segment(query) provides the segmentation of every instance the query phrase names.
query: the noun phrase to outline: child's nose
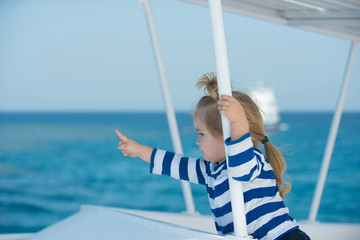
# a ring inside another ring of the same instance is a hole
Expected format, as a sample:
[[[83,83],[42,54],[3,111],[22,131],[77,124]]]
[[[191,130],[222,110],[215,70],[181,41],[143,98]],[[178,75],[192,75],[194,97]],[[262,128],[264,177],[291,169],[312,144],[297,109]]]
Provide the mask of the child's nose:
[[[199,141],[199,137],[196,142],[196,145],[200,146],[198,145],[200,145]]]

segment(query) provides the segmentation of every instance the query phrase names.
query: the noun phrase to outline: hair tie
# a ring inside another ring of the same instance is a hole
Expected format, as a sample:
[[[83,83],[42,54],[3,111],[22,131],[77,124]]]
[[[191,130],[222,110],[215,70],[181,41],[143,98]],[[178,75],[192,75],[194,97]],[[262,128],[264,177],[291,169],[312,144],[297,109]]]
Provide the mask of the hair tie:
[[[265,136],[264,139],[261,140],[261,143],[264,144],[268,142],[269,140],[267,136]]]

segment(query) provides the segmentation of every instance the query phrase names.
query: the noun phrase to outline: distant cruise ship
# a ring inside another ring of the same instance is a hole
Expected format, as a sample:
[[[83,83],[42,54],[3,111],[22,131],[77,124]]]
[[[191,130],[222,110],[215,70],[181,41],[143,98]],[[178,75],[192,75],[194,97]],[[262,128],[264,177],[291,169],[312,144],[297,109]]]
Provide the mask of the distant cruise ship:
[[[281,117],[280,119],[279,110],[276,100],[274,92],[271,88],[264,87],[263,83],[261,81],[257,81],[256,87],[250,89],[250,94],[249,94],[259,107],[262,115],[265,129],[266,133],[275,132],[281,130],[286,130],[287,128],[286,124],[280,123]]]

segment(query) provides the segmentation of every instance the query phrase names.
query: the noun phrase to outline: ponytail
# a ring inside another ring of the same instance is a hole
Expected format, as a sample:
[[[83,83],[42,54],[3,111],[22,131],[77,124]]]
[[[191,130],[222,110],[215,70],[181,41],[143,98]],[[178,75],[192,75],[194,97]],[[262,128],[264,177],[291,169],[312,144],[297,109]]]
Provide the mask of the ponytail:
[[[290,191],[291,185],[289,182],[283,181],[282,176],[285,171],[286,168],[286,164],[285,160],[278,150],[269,142],[266,142],[264,145],[265,151],[265,155],[266,157],[273,169],[276,181],[276,183],[279,189],[280,196],[284,199],[285,197],[284,195]]]
[[[212,72],[210,73],[203,74],[203,75],[198,81],[196,85],[199,89],[204,88],[204,94],[211,97],[214,101],[217,101],[219,98],[218,93],[217,78],[215,74],[215,73]]]
[[[290,183],[283,181],[282,176],[285,171],[286,165],[285,160],[278,150],[271,144],[269,140],[265,135],[262,117],[259,109],[255,102],[246,94],[237,91],[233,91],[233,95],[241,104],[244,110],[249,124],[250,132],[252,140],[254,147],[256,147],[263,142],[265,150],[265,156],[272,168],[275,176],[277,186],[279,190],[280,196],[284,199],[285,195],[290,189]]]

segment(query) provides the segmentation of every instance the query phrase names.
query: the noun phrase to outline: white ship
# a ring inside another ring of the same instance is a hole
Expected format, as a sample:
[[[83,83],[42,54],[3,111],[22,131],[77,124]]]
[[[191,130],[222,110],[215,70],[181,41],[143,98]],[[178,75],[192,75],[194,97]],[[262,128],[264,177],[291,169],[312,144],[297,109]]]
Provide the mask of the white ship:
[[[270,133],[275,132],[281,130],[286,130],[287,128],[286,124],[280,122],[281,118],[280,117],[279,110],[276,99],[273,89],[264,86],[263,81],[257,81],[256,87],[250,89],[250,93],[249,94],[252,98],[257,104],[260,109],[262,115],[264,126],[266,133]]]

